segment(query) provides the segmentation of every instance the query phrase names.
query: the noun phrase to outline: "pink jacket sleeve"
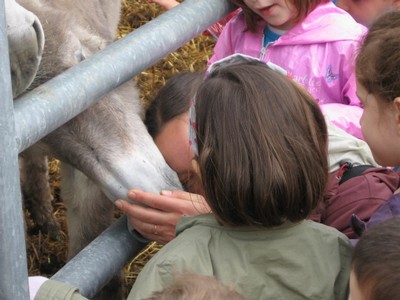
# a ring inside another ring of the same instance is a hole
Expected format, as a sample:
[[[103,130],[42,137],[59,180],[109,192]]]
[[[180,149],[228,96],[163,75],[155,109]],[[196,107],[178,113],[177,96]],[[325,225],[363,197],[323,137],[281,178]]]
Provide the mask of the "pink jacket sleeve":
[[[236,30],[238,29],[234,29],[235,22],[233,17],[230,22],[228,22],[222,31],[221,35],[220,35],[214,48],[214,52],[213,55],[209,61],[208,60],[207,66],[211,65],[212,63],[221,59],[234,53],[234,51],[232,47],[232,30]]]
[[[336,55],[344,56],[342,68],[342,77],[346,79],[342,84],[342,92],[341,97],[343,98],[342,102],[350,105],[360,106],[360,101],[356,93],[356,85],[355,66],[355,62],[359,47],[360,47],[360,43],[356,41],[344,44],[342,51],[344,52]]]

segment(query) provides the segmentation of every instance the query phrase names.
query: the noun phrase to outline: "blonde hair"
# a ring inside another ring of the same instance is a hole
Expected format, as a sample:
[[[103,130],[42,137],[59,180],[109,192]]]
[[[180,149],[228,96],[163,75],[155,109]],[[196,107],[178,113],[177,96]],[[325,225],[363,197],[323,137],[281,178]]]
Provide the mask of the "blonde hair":
[[[223,299],[236,300],[246,300],[246,298],[233,289],[233,288],[223,284],[214,277],[187,272],[179,273],[174,274],[174,281],[170,286],[161,291],[155,291],[150,297],[142,300],[219,300]]]

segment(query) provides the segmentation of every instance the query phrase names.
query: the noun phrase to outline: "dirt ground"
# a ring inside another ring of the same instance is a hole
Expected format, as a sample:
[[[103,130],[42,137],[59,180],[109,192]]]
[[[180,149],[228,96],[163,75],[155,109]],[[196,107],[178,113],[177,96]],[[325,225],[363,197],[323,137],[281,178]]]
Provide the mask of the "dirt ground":
[[[57,241],[53,241],[45,234],[36,229],[35,225],[29,217],[29,212],[25,210],[25,214],[28,232],[26,242],[29,275],[41,275],[49,277],[59,270],[66,262],[67,252],[68,235],[65,216],[66,210],[60,195],[60,188],[59,161],[55,160],[51,160],[49,164],[50,168],[49,178],[54,198],[54,214],[62,227]],[[178,49],[150,68],[143,71],[136,79],[141,92],[141,99],[145,108],[162,85],[174,74],[184,71],[189,71],[204,70],[207,61],[212,54],[212,50],[215,43],[214,39],[204,35],[200,35]],[[123,4],[122,19],[120,24],[118,38],[120,38],[133,31],[137,28],[157,17],[163,10],[155,4],[150,4],[145,0],[125,0]],[[133,283],[138,273],[149,258],[150,258],[162,247],[156,243],[152,243],[145,249],[125,267],[124,271],[126,284],[128,289]]]

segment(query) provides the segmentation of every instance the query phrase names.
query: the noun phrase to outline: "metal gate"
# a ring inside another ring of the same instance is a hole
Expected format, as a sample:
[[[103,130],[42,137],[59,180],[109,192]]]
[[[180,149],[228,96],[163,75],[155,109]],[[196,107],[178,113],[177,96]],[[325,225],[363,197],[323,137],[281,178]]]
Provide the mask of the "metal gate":
[[[172,52],[229,13],[234,8],[225,0],[186,0],[180,5],[166,12],[77,65],[14,101],[12,95],[5,17],[5,0],[0,0],[0,300],[29,300],[27,262],[18,163],[18,154],[86,109],[102,96],[138,74]],[[52,278],[77,286],[85,297],[91,297],[135,255],[147,244],[137,239],[127,230],[126,217],[122,217],[63,267]]]

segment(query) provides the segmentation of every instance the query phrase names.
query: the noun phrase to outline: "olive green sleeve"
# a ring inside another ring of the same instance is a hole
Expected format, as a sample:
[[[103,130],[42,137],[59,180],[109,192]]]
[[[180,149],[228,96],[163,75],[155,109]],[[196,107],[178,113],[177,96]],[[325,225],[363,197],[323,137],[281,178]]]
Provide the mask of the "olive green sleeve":
[[[37,300],[53,300],[51,299],[58,300],[88,300],[80,294],[78,288],[65,283],[53,280],[50,279],[43,283],[36,295],[34,299]]]

